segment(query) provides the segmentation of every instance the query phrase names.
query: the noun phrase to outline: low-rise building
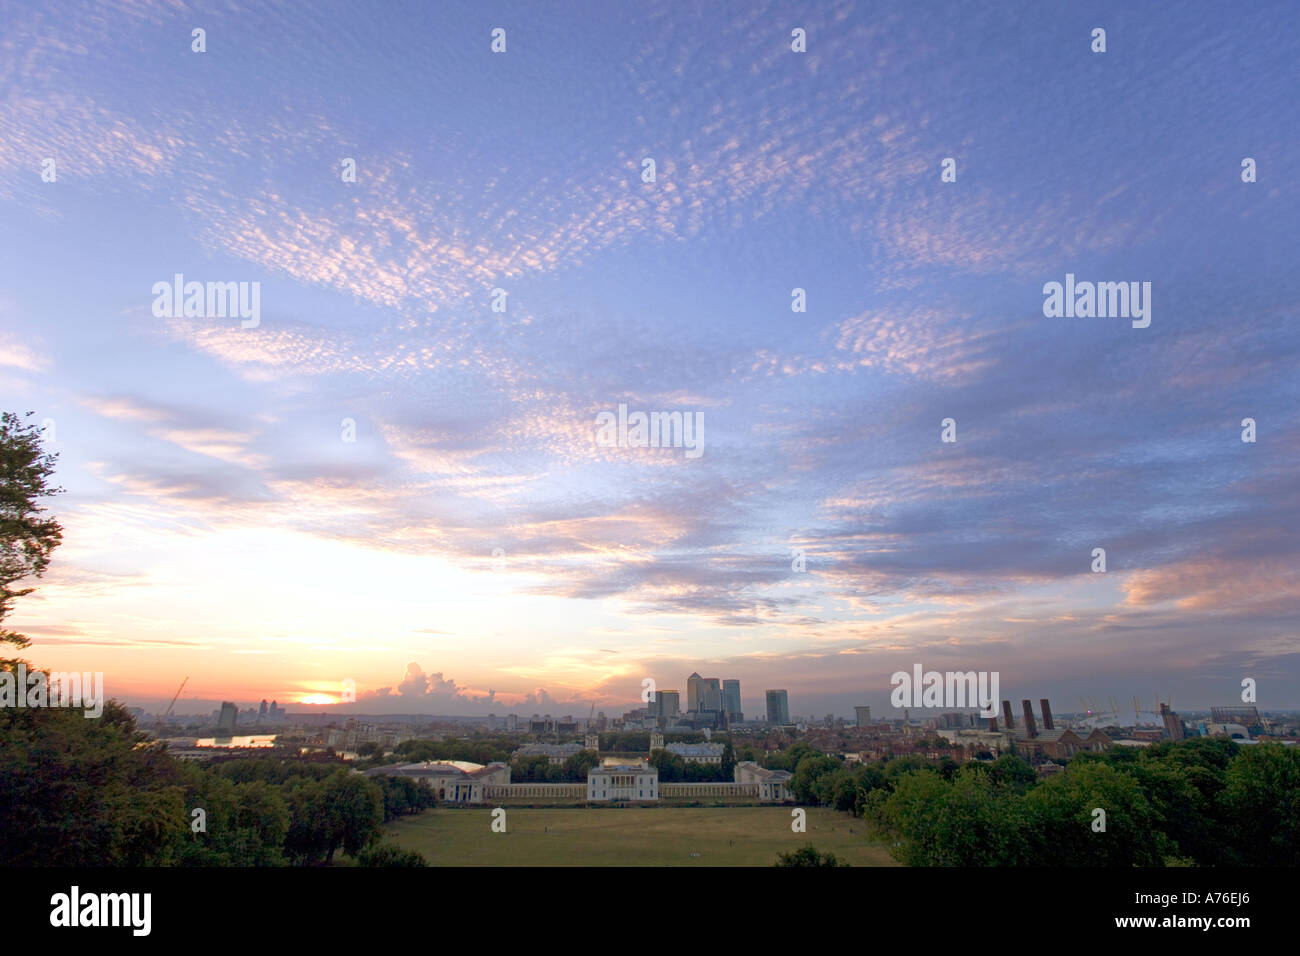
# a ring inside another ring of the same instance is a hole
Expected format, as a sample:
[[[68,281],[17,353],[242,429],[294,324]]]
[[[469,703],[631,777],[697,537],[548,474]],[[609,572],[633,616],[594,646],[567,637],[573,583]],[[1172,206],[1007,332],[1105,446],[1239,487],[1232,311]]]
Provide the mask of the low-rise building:
[[[743,761],[736,764],[734,775],[736,784],[750,784],[758,786],[758,797],[761,802],[784,802],[789,796],[788,786],[793,774],[788,771],[763,768],[753,761]]]
[[[682,758],[684,761],[712,765],[721,765],[725,746],[715,743],[700,743],[694,744],[672,743],[663,748],[668,752]]]
[[[658,769],[642,759],[605,758],[599,766],[593,767],[588,771],[587,786],[587,800],[592,801],[659,801]]]
[[[432,788],[439,800],[456,803],[484,803],[484,787],[510,785],[511,768],[506,763],[494,762],[486,766],[466,761],[437,761],[387,765],[365,771],[365,776],[403,776],[423,781]]]

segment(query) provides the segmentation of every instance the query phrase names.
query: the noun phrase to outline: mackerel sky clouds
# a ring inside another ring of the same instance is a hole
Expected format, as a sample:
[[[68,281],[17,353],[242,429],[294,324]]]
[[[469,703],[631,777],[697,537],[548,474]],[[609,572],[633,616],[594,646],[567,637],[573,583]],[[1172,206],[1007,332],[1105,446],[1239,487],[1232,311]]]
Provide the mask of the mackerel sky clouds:
[[[1168,697],[1184,707],[1234,702],[1243,676],[1257,679],[1262,707],[1300,707],[1300,502],[1297,495],[1300,274],[1294,5],[942,4],[330,4],[4,4],[0,37],[0,406],[52,420],[65,539],[40,590],[15,609],[34,664],[105,672],[107,693],[151,708],[189,674],[196,700],[299,700],[356,680],[361,710],[451,713],[621,711],[636,704],[643,676],[675,688],[692,672],[741,679],[746,711],[758,712],[764,687],[786,687],[796,714],[885,706],[896,669],[999,670],[1004,697]],[[154,314],[152,287],[179,274],[196,282],[260,282],[260,322]],[[1148,328],[1121,318],[1045,317],[1044,284],[1076,280],[1150,283]],[[702,415],[704,453],[598,444],[596,417],[619,408]],[[790,51],[794,27],[807,30],[807,54]],[[1090,572],[1095,547],[1106,548],[1107,573]],[[957,442],[940,442],[942,419],[955,419]],[[1093,28],[1106,29],[1106,53],[1091,52]],[[490,51],[495,27],[506,29],[507,52]],[[206,30],[206,53],[191,52],[193,28]]]

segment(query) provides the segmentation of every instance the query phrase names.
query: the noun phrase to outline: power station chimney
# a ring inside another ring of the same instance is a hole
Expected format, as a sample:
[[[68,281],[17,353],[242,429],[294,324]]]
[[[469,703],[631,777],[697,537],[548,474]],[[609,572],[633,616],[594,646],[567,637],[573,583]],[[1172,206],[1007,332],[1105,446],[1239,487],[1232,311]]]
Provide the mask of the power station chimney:
[[[1014,722],[1012,714],[1011,705],[1009,700],[1002,700],[1003,716],[1003,722],[1007,730],[1010,731],[1014,729]]]
[[[1026,731],[1029,738],[1035,738],[1037,735],[1037,729],[1031,701],[1028,699],[1022,699],[1022,708],[1025,720]]]
[[[1049,700],[1047,699],[1040,699],[1040,706],[1042,715],[1043,725],[1045,730],[1054,730],[1054,725]]]

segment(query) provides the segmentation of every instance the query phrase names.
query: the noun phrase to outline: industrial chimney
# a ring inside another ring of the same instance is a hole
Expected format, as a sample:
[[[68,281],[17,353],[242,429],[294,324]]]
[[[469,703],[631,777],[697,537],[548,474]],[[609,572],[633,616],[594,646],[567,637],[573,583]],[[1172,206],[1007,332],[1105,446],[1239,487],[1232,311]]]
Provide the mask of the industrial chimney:
[[[1010,731],[1014,729],[1014,722],[1012,714],[1011,705],[1009,700],[1002,700],[1003,716],[1003,720],[1006,730]]]
[[[1054,725],[1049,700],[1047,699],[1040,699],[1040,706],[1042,715],[1043,725],[1045,730],[1054,730]]]
[[[1028,738],[1035,738],[1037,735],[1036,723],[1032,707],[1032,702],[1028,699],[1022,699],[1022,708],[1025,720],[1026,731]]]

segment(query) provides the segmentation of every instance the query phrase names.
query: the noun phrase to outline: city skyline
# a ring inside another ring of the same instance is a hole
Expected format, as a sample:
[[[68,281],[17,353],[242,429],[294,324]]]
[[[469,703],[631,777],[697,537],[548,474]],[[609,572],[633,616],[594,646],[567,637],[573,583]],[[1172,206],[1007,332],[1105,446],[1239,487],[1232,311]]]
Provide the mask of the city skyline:
[[[385,5],[352,32],[348,4],[193,11],[161,2],[104,2],[65,16],[6,6],[9,96],[1,102],[0,406],[44,422],[63,494],[46,503],[65,531],[48,573],[4,622],[34,642],[21,655],[42,669],[104,672],[108,696],[160,711],[188,675],[185,700],[329,704],[353,680],[357,713],[585,713],[593,700],[636,705],[645,678],[682,690],[691,671],[740,680],[745,714],[761,714],[767,688],[786,688],[793,713],[889,714],[890,674],[914,667],[999,673],[1006,698],[1173,698],[1176,710],[1235,704],[1252,677],[1261,710],[1300,708],[1300,512],[1297,488],[1300,307],[1297,104],[1287,4],[1234,9],[1197,1],[1156,13],[1112,2],[1069,11],[1028,3],[909,16],[907,3],[675,11],[631,7],[487,11],[472,3]]]

